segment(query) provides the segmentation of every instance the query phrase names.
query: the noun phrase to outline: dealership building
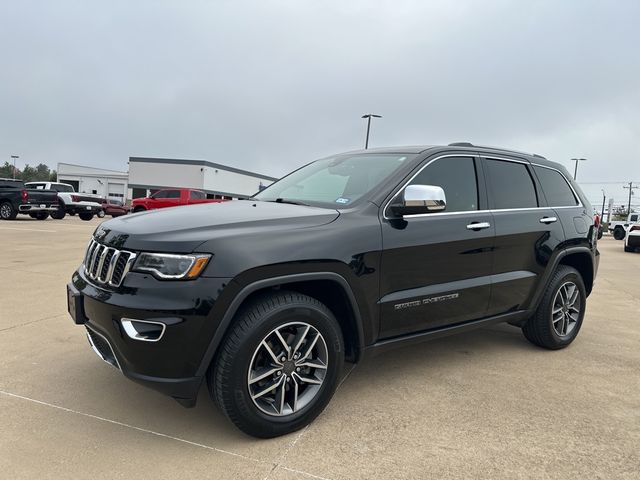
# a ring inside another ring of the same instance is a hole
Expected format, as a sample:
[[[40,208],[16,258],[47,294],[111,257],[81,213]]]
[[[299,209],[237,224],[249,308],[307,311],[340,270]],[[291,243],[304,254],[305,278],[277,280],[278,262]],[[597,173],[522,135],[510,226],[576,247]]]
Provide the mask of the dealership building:
[[[128,174],[125,172],[66,163],[58,163],[57,170],[57,181],[63,183],[69,184],[73,186],[76,192],[94,194],[107,198],[124,202],[127,198],[128,182]]]
[[[148,196],[161,189],[170,188],[191,188],[205,191],[209,198],[235,199],[248,197],[274,182],[276,178],[204,160],[177,159],[138,157],[129,157],[129,172],[125,172],[58,162],[57,177],[58,182],[71,184],[77,192],[95,194],[114,200],[119,200],[125,203],[131,199]]]
[[[204,160],[174,159],[139,157],[129,157],[129,188],[131,192],[130,198],[137,198],[146,196],[160,189],[173,187],[192,188],[205,191],[210,198],[223,198],[234,199],[248,197],[274,182],[276,178]]]

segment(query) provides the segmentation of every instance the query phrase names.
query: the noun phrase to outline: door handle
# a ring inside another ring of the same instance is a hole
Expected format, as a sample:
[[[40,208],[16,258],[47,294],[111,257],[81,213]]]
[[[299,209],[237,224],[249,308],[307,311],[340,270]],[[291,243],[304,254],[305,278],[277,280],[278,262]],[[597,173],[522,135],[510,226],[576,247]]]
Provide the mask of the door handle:
[[[557,221],[557,217],[544,217],[539,220],[541,224],[542,223],[547,224],[553,223]]]
[[[490,223],[486,222],[473,222],[469,224],[465,227],[469,230],[480,230],[488,228],[491,226]]]

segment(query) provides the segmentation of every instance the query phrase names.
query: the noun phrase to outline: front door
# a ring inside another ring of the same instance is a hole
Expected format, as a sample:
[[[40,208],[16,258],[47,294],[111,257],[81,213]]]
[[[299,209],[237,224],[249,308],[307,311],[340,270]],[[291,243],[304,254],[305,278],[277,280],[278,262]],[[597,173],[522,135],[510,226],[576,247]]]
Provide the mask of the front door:
[[[446,207],[443,212],[404,216],[401,220],[389,218],[389,212],[385,211],[382,219],[383,249],[381,264],[381,325],[380,338],[388,338],[485,317],[490,297],[492,253],[494,230],[492,214],[487,210],[483,177],[481,173],[479,159],[472,156],[448,155],[427,160],[420,171],[398,191],[411,184],[441,186],[446,194]]]

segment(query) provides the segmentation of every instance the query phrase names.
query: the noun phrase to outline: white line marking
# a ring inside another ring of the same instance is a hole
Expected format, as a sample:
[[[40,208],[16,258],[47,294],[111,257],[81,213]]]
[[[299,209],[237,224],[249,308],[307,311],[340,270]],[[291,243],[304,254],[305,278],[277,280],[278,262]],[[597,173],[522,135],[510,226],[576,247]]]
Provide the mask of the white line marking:
[[[70,413],[76,414],[94,419],[116,425],[133,429],[145,433],[173,440],[194,446],[230,455],[257,463],[270,463],[233,452],[206,445],[154,431],[138,427],[117,421],[87,413],[82,412],[46,402],[0,390],[0,394],[28,401]]]
[[[241,454],[195,442],[135,426],[87,413],[78,411],[32,398],[0,390],[0,394],[34,403],[56,409],[69,413],[76,414],[86,417],[153,435],[187,444],[219,453],[233,456],[245,460],[253,462],[273,466],[274,468],[281,468],[285,470],[319,480],[330,480],[330,479],[309,473],[280,465],[275,465],[271,462],[257,459]],[[306,431],[306,426],[303,431]]]
[[[56,230],[47,230],[39,229],[25,228],[7,227],[3,226],[0,230],[0,231],[5,230],[29,231],[39,232],[56,233]]]

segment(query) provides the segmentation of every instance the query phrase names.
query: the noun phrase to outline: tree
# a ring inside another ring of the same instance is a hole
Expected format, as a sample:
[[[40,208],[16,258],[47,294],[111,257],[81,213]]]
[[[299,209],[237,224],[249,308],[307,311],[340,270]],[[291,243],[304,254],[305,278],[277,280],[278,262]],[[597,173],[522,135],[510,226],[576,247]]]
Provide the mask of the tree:
[[[34,167],[26,164],[19,178],[21,178],[24,182],[41,181],[49,181],[51,174],[50,168],[46,165],[41,163]],[[15,177],[18,178],[18,176]]]
[[[6,161],[5,160],[4,165],[0,166],[0,178],[13,178],[13,173],[14,169],[13,164],[10,163]],[[15,178],[19,178],[18,174]]]

